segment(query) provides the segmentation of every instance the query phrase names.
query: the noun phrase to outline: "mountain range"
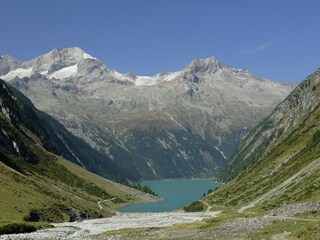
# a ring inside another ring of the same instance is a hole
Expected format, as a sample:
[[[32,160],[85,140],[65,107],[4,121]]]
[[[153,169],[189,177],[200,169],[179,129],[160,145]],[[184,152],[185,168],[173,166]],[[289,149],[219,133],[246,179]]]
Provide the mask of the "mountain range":
[[[123,74],[111,69],[107,65],[78,48],[57,49],[28,61],[22,62],[8,55],[0,57],[0,76],[29,97],[37,108],[50,114],[74,134],[83,139],[102,154],[109,156],[106,162],[114,163],[131,173],[134,178],[148,179],[204,177],[215,175],[227,162],[239,145],[240,141],[250,130],[270,113],[274,107],[286,97],[295,85],[277,82],[257,77],[247,70],[233,68],[221,63],[215,58],[195,59],[185,68],[176,72],[165,72],[150,76],[137,76],[132,73]]]

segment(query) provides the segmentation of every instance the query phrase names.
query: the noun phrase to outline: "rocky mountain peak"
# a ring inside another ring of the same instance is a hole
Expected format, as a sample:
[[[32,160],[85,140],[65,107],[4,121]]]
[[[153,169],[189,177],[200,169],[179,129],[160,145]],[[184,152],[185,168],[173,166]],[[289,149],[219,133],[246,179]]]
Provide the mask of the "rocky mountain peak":
[[[222,68],[222,67],[219,61],[213,56],[208,58],[203,59],[199,58],[194,59],[186,68],[194,72],[204,72],[213,73]]]
[[[43,55],[49,55],[59,57],[63,56],[77,58],[81,59],[86,58],[94,58],[85,52],[85,51],[78,47],[71,47],[69,48],[56,48],[50,51],[49,53]]]
[[[63,68],[73,66],[78,64],[81,60],[86,59],[94,59],[92,56],[86,53],[81,49],[77,47],[73,47],[75,48],[71,48],[55,49],[46,54],[42,55],[39,57],[35,59],[28,62],[27,65],[33,65],[31,69],[35,72],[46,72],[50,74],[51,73],[59,70]]]
[[[10,71],[18,66],[21,62],[15,58],[9,55],[2,55],[0,58],[0,76],[3,75],[7,74]]]
[[[0,56],[0,61],[20,61],[10,55],[4,54]]]

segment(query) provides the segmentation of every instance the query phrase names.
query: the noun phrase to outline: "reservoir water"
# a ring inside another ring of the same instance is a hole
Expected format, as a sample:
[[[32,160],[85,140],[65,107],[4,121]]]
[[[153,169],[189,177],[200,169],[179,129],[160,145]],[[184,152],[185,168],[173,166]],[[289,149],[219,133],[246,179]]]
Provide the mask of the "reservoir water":
[[[144,181],[140,183],[143,185],[147,185],[163,199],[162,201],[156,202],[137,204],[132,204],[118,210],[124,212],[160,212],[171,211],[182,208],[186,205],[191,203],[199,199],[203,196],[203,193],[207,193],[209,189],[214,189],[222,185],[219,183],[215,183],[210,179],[189,179],[187,180],[176,180],[154,181]]]

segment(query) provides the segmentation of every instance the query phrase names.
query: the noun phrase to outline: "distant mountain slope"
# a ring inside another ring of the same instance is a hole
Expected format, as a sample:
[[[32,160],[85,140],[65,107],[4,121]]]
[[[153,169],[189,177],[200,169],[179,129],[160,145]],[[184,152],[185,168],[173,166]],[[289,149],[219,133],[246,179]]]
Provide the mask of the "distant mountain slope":
[[[195,59],[186,68],[176,72],[166,72],[151,76],[137,76],[131,73],[123,74],[111,69],[102,62],[77,48],[57,49],[26,62],[21,62],[9,56],[5,56],[0,59],[0,75],[11,84],[28,96],[38,108],[49,113],[61,122],[67,129],[107,155],[124,168],[144,179],[165,178],[180,178],[201,177],[214,175],[225,165],[227,160],[232,154],[245,134],[268,114],[293,88],[292,84],[280,83],[256,77],[247,70],[233,68],[223,64],[213,57],[205,59]]]
[[[271,115],[266,118],[251,131],[241,145],[239,149],[230,160],[227,167],[223,172],[221,176],[223,180],[234,177],[256,161],[262,156],[267,154],[272,151],[274,147],[292,132],[294,128],[304,122],[314,110],[318,107],[319,101],[319,92],[317,89],[317,81],[319,73],[319,69],[300,84],[284,101],[275,108]]]
[[[283,102],[276,107],[272,114],[263,121],[252,131],[241,145],[239,150],[232,159],[223,175],[224,179],[231,178],[235,178],[226,184],[222,188],[205,198],[205,200],[213,205],[243,206],[239,210],[243,211],[254,206],[258,206],[264,209],[271,209],[281,205],[299,202],[310,201],[320,200],[320,126],[319,121],[320,117],[320,68],[318,70],[301,83]]]
[[[58,131],[54,120],[46,114],[36,110],[28,99],[8,84],[0,80],[0,186],[0,226],[11,222],[32,221],[65,221],[113,215],[115,203],[111,200],[123,203],[137,201],[139,193],[119,184],[114,183],[96,175],[48,151],[49,150],[63,154],[67,151],[57,139],[62,139],[61,135],[68,140],[70,134],[62,127]],[[105,208],[99,207],[97,203],[105,199]],[[83,144],[83,150],[87,149],[93,153],[87,145]]]
[[[37,110],[28,98],[1,80],[0,81],[1,85],[4,87],[1,91],[2,107],[2,111],[10,118],[11,122],[17,125],[21,124],[39,137],[39,140],[45,149],[63,157],[91,171],[99,174],[103,176],[119,180],[127,178],[132,179],[137,179],[137,176],[132,175],[120,167],[111,159],[103,153],[99,153],[91,147],[84,141],[68,132],[62,125],[46,113]],[[11,95],[16,97],[10,98]]]

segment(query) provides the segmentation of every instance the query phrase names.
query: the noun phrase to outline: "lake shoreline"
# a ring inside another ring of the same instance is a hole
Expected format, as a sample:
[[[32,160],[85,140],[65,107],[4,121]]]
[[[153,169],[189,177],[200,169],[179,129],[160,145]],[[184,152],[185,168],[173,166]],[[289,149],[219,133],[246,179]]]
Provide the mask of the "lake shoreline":
[[[162,212],[175,211],[181,209],[195,201],[203,197],[203,195],[209,193],[207,192],[221,186],[222,184],[214,182],[211,178],[201,178],[196,179],[160,180],[146,181],[141,182],[141,185],[146,185],[159,195],[162,199],[162,201],[140,203],[138,204],[128,204],[127,206],[119,208],[118,211],[123,212]]]
[[[214,178],[212,177],[206,177],[202,178],[200,177],[198,178],[172,178],[156,179],[143,179],[135,183],[149,182],[156,181],[168,181],[185,180],[209,180],[209,179],[213,181],[215,183],[224,184],[219,182]]]

